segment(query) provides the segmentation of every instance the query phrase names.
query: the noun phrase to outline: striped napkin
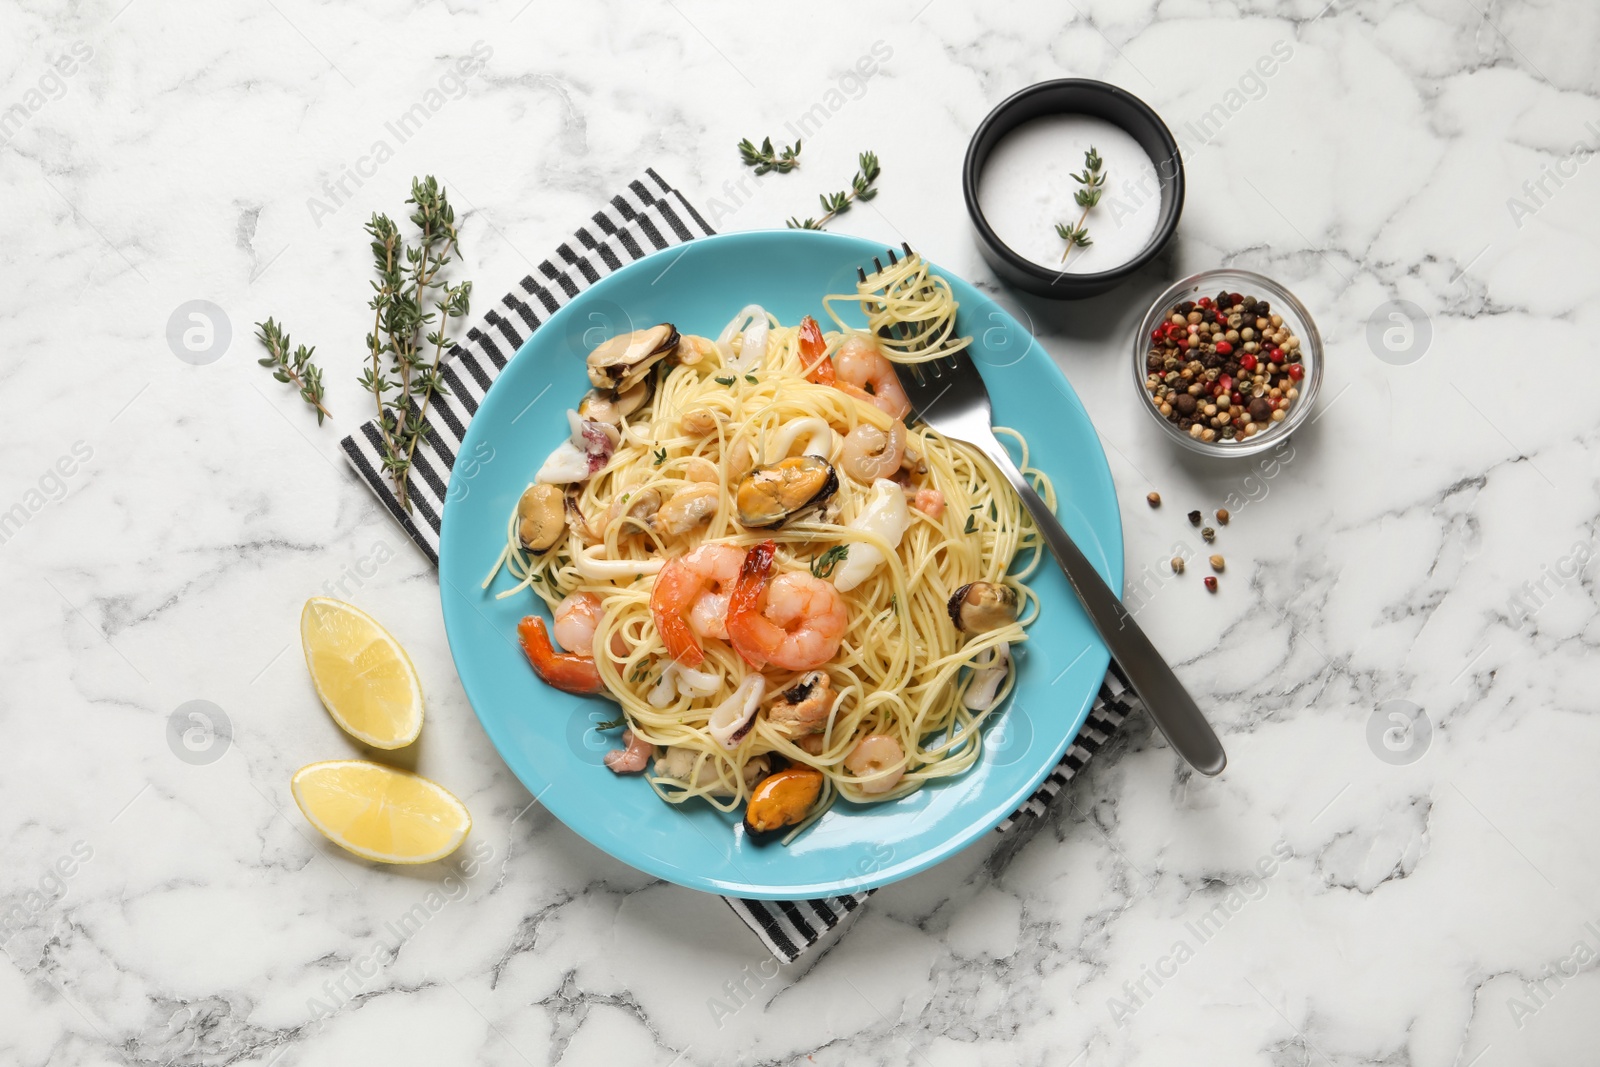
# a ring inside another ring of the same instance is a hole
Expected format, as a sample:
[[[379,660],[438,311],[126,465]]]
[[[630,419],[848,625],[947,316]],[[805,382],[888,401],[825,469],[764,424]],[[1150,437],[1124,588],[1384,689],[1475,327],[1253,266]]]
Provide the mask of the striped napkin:
[[[496,377],[536,328],[579,293],[609,274],[656,251],[714,232],[690,203],[651,168],[616,195],[567,241],[470,327],[463,342],[453,346],[441,372],[450,394],[432,399],[425,433],[415,452],[410,494],[415,511],[408,515],[398,503],[381,467],[381,433],[375,418],[340,442],[347,459],[394,519],[436,566],[438,562],[439,534],[450,478],[467,426]],[[724,900],[780,961],[790,964],[815,948],[870,896],[870,892],[802,901]],[[1027,833],[1037,825],[1047,806],[1137,706],[1137,699],[1114,666],[1102,686],[1084,729],[1059,764],[1021,808],[996,828],[1002,832]]]

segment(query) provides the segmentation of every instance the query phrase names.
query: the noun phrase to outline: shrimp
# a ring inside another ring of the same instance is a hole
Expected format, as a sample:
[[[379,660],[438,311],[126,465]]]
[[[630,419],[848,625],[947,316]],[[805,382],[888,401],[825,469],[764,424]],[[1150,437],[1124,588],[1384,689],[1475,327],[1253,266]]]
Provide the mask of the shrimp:
[[[822,385],[836,385],[836,374],[833,362],[825,357],[826,344],[817,321],[810,315],[802,319],[798,334],[800,355],[807,380]]]
[[[576,655],[593,657],[598,653],[594,646],[596,630],[603,613],[600,598],[592,593],[580,592],[570,594],[558,603],[554,611],[553,637],[562,648]],[[613,633],[609,648],[615,660],[626,658],[628,651],[627,643],[620,633]]]
[[[911,411],[912,405],[899,380],[892,362],[880,351],[875,340],[866,334],[856,333],[846,340],[834,358],[837,387],[878,408],[895,419],[902,419]]]
[[[596,630],[602,614],[600,598],[595,593],[572,593],[561,600],[554,609],[554,621],[552,631],[555,641],[565,650],[576,655],[593,657],[593,645]]]
[[[726,618],[729,599],[739,575],[743,554],[731,545],[706,543],[684,556],[667,562],[657,577],[651,595],[651,609],[657,630],[674,662],[696,668],[704,661],[704,654],[695,636],[727,639]]]
[[[758,669],[770,663],[785,670],[804,671],[820,667],[836,655],[848,624],[848,613],[842,596],[832,584],[803,573],[784,573],[770,579],[776,542],[768,540],[752,548],[745,557],[727,612],[727,631],[735,648],[745,660]]]
[[[899,741],[887,734],[868,734],[859,740],[844,761],[844,768],[862,781],[856,783],[861,792],[870,795],[886,793],[897,785],[904,775],[905,753]]]
[[[840,464],[850,477],[864,484],[870,484],[880,479],[889,477],[901,468],[905,456],[907,431],[903,422],[896,420],[887,432],[869,423],[861,423],[845,437],[842,449]]]
[[[940,490],[929,488],[921,488],[916,491],[912,506],[936,520],[942,517],[945,510],[945,498]]]
[[[645,742],[631,730],[624,730],[622,737],[623,748],[608,751],[603,757],[604,765],[617,774],[637,773],[644,771],[655,752],[655,746]]]
[[[531,615],[523,618],[518,625],[519,638],[526,655],[541,680],[553,687],[570,693],[583,694],[599,693],[602,689],[602,681],[593,657],[567,653],[557,653],[552,645],[542,616]]]

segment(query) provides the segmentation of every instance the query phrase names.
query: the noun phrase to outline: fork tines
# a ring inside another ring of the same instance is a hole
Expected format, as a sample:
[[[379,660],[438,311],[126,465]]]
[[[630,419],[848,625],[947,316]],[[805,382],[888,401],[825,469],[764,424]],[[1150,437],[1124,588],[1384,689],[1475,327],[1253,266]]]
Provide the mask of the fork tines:
[[[898,260],[895,250],[891,248],[886,250],[886,252],[890,265],[894,266],[898,264]],[[906,258],[912,258],[915,254],[907,242],[902,242],[901,247]],[[858,278],[863,284],[867,282],[868,275],[864,268],[858,266]],[[880,257],[874,257],[875,273],[882,273],[883,267]]]

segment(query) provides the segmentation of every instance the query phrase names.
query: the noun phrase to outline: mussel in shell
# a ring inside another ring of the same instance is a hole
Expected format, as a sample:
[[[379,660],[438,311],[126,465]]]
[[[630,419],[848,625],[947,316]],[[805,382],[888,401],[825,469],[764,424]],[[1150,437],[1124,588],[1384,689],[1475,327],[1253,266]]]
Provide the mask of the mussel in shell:
[[[628,390],[619,394],[607,390],[593,389],[582,399],[577,410],[582,418],[617,426],[626,418],[642,407],[649,398],[651,382],[644,379]]]
[[[823,772],[809,766],[792,766],[766,777],[754,789],[747,807],[744,821],[747,829],[753,834],[763,834],[802,822],[819,797],[823,781]]]
[[[736,487],[735,502],[738,519],[747,528],[758,529],[776,527],[798,513],[826,501],[837,491],[839,484],[837,473],[827,461],[817,456],[806,455],[786,458],[774,463],[757,466],[743,476]]]
[[[643,381],[645,376],[655,364],[675,351],[680,339],[678,332],[672,324],[664,323],[610,338],[594,349],[587,358],[589,380],[598,389],[625,393]]]
[[[1016,621],[1018,614],[1019,598],[1016,590],[1003,584],[985,581],[977,581],[962,586],[952,595],[948,603],[948,610],[952,620],[958,629],[969,634],[976,634],[991,631]]]

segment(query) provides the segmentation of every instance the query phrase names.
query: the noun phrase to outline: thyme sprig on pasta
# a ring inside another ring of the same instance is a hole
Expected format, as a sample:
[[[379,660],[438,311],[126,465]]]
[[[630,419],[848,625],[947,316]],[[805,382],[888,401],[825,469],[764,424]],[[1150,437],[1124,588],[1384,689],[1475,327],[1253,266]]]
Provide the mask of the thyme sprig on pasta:
[[[812,575],[820,580],[830,578],[836,567],[847,559],[849,550],[849,544],[831,546],[811,563],[810,568]]]
[[[787,220],[787,228],[820,230],[837,215],[847,212],[856,200],[865,201],[872,199],[877,193],[875,183],[881,172],[880,163],[875,153],[867,150],[858,156],[858,169],[848,190],[830,194],[819,194],[819,200],[824,213],[820,218],[807,218],[803,220],[793,217]]]

